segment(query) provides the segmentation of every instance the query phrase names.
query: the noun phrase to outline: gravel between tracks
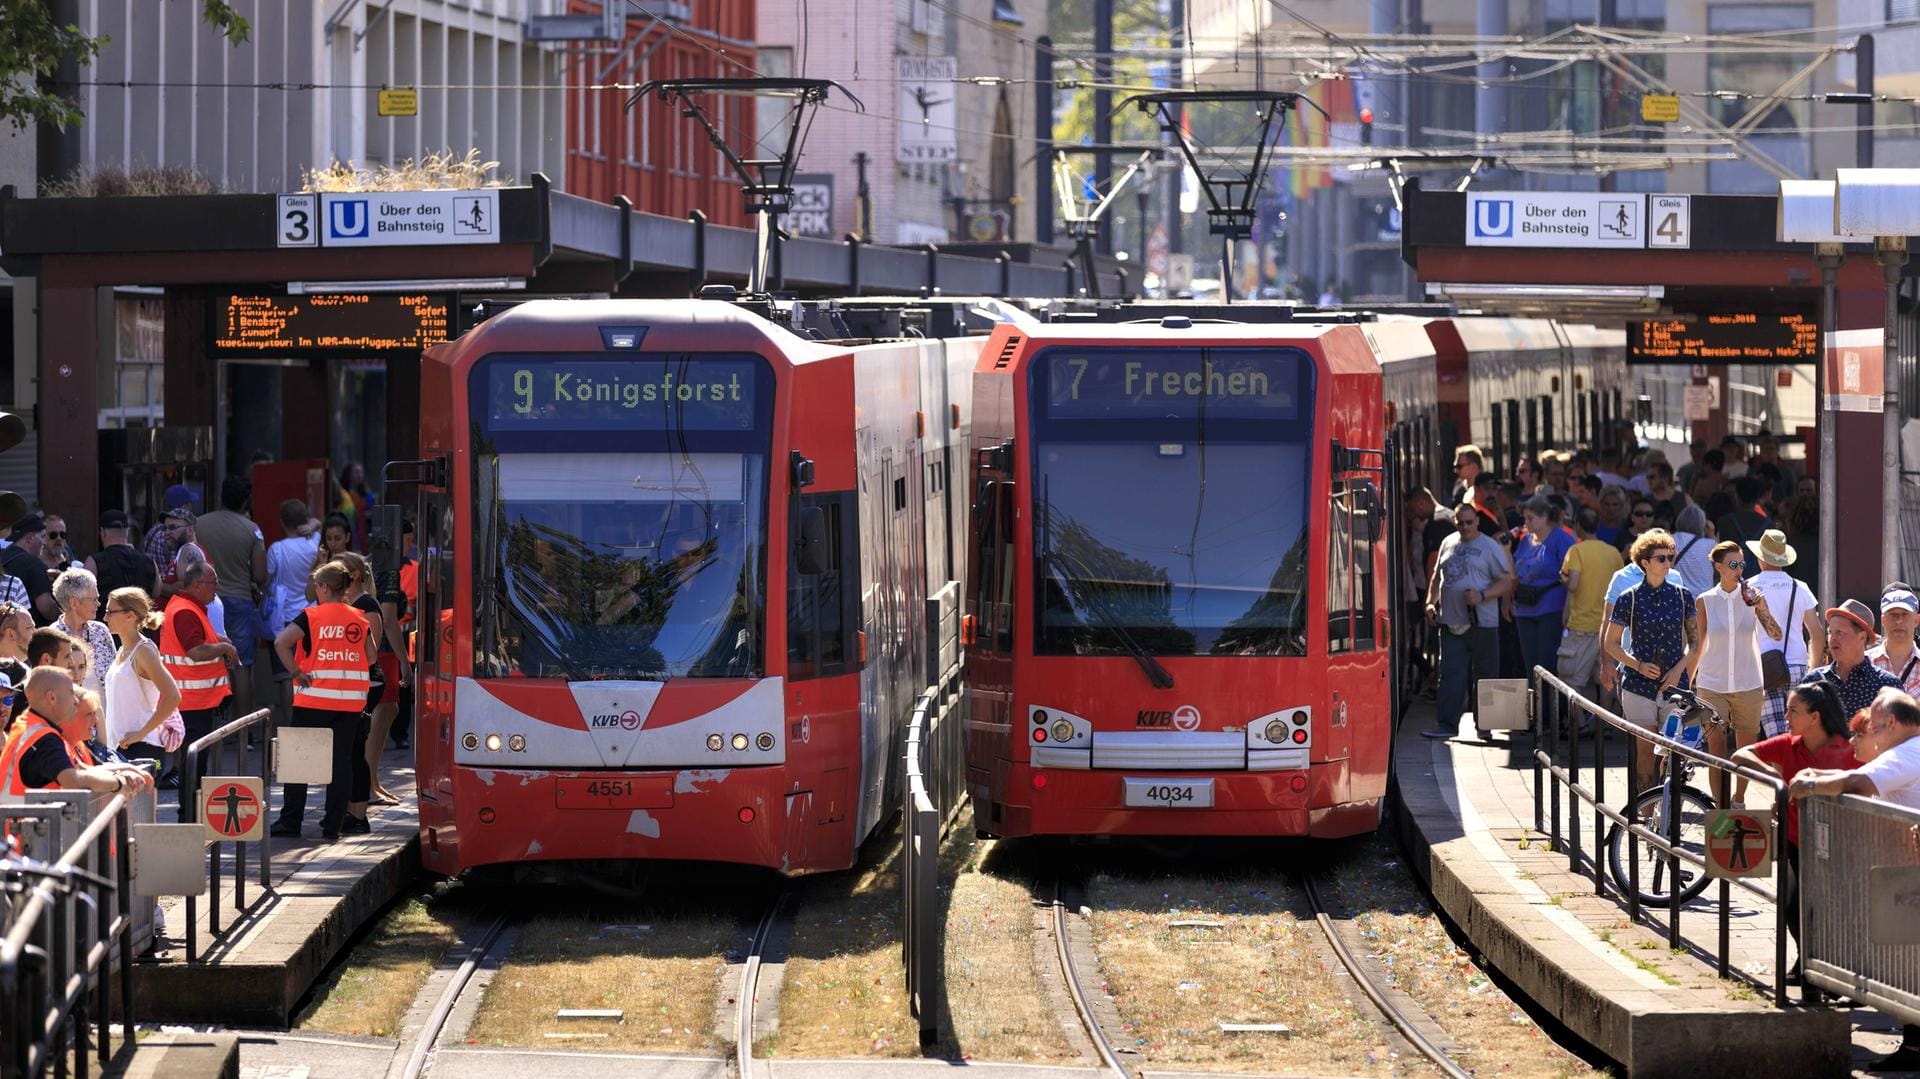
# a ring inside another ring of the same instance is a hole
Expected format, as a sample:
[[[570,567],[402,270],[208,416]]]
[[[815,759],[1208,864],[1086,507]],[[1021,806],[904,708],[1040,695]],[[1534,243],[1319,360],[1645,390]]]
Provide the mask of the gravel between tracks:
[[[1349,912],[1359,941],[1351,941],[1386,970],[1387,982],[1417,1002],[1464,1052],[1455,1058],[1462,1066],[1479,1073],[1533,1079],[1563,1079],[1603,1074],[1557,1045],[1454,941],[1410,878],[1392,845],[1376,837],[1356,842],[1330,866],[1323,891],[1329,902]]]

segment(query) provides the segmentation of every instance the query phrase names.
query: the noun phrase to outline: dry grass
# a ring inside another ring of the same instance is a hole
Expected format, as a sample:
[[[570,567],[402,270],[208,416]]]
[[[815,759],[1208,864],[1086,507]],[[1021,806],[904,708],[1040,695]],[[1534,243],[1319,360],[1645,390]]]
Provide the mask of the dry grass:
[[[221,193],[221,185],[198,168],[177,164],[157,167],[140,165],[129,169],[111,165],[88,171],[77,171],[62,179],[42,183],[40,190],[43,197],[94,198],[98,197],[196,195]]]
[[[869,843],[859,865],[847,872],[812,879],[794,900],[794,919],[779,1007],[778,1033],[755,1047],[756,1055],[786,1058],[870,1056],[903,1057],[919,1056],[918,1025],[909,1012],[899,945],[900,908],[899,835],[897,827]]]
[[[607,1034],[579,1044],[589,1048],[719,1053],[712,1027],[716,997],[727,951],[741,931],[733,915],[690,913],[654,924],[576,915],[539,918],[526,924],[514,948],[487,989],[468,1036],[479,1044],[548,1047],[569,1042],[548,1038],[548,1034]],[[558,1020],[554,1014],[561,1008],[623,1009],[623,1020]]]
[[[437,153],[428,152],[417,159],[410,158],[397,165],[381,165],[371,168],[337,160],[323,168],[303,170],[302,190],[312,192],[347,192],[469,189],[511,186],[514,178],[494,175],[501,162],[483,160],[478,149],[471,149],[463,156],[456,156],[450,148]]]
[[[1150,1066],[1275,1073],[1383,1076],[1431,1074],[1426,1065],[1394,1056],[1380,1030],[1344,994],[1340,984],[1323,964],[1317,929],[1288,910],[1286,887],[1276,880],[1245,876],[1122,878],[1100,873],[1088,881],[1088,896],[1102,979],[1115,1001],[1126,1033]],[[1221,1032],[1221,1023],[1285,1023],[1292,1035]],[[1177,928],[1169,923],[1185,920],[1219,922],[1220,928]]]
[[[1389,980],[1421,1005],[1457,1045],[1467,1051],[1461,1062],[1481,1074],[1541,1079],[1602,1075],[1555,1044],[1455,943],[1402,868],[1391,845],[1377,838],[1358,844],[1330,874],[1333,887],[1326,899],[1335,912],[1354,912],[1353,926],[1368,951],[1389,971]]]
[[[457,903],[431,903],[413,898],[387,914],[328,980],[316,989],[310,1003],[293,1024],[297,1029],[385,1037],[396,1037],[399,1024],[442,956],[454,942],[466,916]]]
[[[986,1061],[1069,1062],[1077,1059],[1034,966],[1034,913],[1031,884],[1000,866],[1008,860],[995,857],[997,841],[969,839],[974,833],[968,810],[955,824],[950,845],[959,851],[946,921],[945,962],[951,1031],[946,1035],[957,1057]]]

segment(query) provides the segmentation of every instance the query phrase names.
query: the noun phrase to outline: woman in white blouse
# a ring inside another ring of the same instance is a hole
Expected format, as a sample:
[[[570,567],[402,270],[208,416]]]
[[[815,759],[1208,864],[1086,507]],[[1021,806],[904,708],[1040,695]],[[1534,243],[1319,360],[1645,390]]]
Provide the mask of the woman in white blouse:
[[[1703,638],[1695,653],[1691,676],[1697,695],[1716,709],[1734,731],[1735,746],[1727,746],[1724,731],[1714,731],[1709,751],[1721,757],[1729,756],[1734,749],[1755,743],[1760,737],[1765,681],[1760,660],[1759,631],[1763,629],[1771,640],[1782,640],[1782,630],[1769,611],[1764,595],[1749,585],[1743,576],[1747,551],[1737,542],[1727,541],[1715,545],[1710,554],[1716,585],[1698,594],[1695,611]],[[1737,783],[1733,798],[1735,805],[1744,799],[1746,784],[1744,778]]]
[[[101,606],[97,578],[84,568],[74,567],[63,571],[52,584],[52,593],[63,613],[51,624],[55,628],[83,642],[88,649],[90,662],[85,682],[79,686],[104,697],[106,675],[117,650],[114,637],[106,625],[93,617]]]

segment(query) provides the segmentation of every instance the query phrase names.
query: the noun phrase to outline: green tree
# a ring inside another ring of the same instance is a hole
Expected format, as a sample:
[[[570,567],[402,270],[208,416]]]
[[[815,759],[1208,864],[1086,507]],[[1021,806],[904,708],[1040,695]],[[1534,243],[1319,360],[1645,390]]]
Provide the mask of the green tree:
[[[75,24],[60,25],[55,19],[49,0],[0,0],[0,118],[18,131],[46,122],[64,130],[85,120],[83,111],[53,83],[61,59],[70,53],[81,67],[88,65],[111,40],[106,35],[91,36]],[[248,41],[251,31],[250,23],[225,0],[200,0],[202,20],[219,31],[234,47]]]
[[[1054,78],[1093,82],[1093,65],[1071,62],[1066,58],[1091,50],[1093,39],[1093,4],[1085,0],[1051,0],[1048,13],[1050,34],[1062,56],[1056,59]],[[1124,54],[1130,44],[1166,45],[1168,30],[1157,0],[1114,0],[1114,37],[1116,53]],[[1092,140],[1094,128],[1094,91],[1087,87],[1062,92],[1062,108],[1056,109],[1055,140],[1063,145]],[[1122,143],[1158,142],[1157,127],[1150,115],[1128,108],[1114,115],[1114,141]],[[1116,104],[1135,91],[1117,88],[1122,86],[1147,88],[1150,84],[1147,62],[1120,54],[1113,60],[1113,97]],[[1076,163],[1090,169],[1091,160]]]

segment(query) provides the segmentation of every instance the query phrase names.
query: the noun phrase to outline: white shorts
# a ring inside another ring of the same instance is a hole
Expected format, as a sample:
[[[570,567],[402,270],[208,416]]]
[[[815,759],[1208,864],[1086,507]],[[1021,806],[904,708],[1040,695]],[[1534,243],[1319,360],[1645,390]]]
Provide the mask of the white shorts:
[[[1625,720],[1652,731],[1660,730],[1663,720],[1658,702],[1651,698],[1623,691],[1620,695],[1620,715]]]

